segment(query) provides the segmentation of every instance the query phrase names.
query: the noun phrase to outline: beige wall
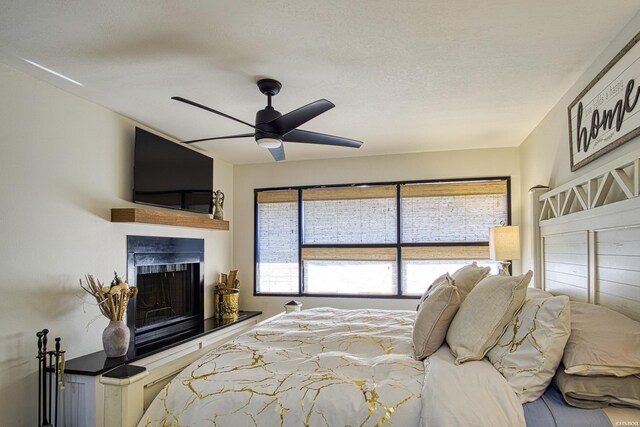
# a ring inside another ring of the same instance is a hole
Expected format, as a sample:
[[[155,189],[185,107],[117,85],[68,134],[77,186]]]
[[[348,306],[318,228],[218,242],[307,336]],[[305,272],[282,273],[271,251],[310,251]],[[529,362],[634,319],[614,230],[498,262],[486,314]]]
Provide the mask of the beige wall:
[[[516,225],[520,217],[520,183],[518,150],[514,148],[502,149],[475,150],[423,153],[311,161],[289,162],[234,166],[234,230],[234,266],[240,270],[241,290],[241,308],[251,310],[262,310],[268,317],[283,310],[283,305],[292,297],[253,297],[254,189],[259,188],[301,185],[311,185],[397,181],[407,180],[502,176],[512,176],[512,216]],[[416,300],[347,298],[301,298],[305,308],[331,305],[340,308],[362,308],[415,309]],[[515,272],[519,272],[519,263],[514,263]]]
[[[116,114],[0,64],[0,198],[2,205],[0,212],[0,356],[0,424],[4,426],[32,426],[37,424],[36,331],[49,328],[53,337],[61,336],[63,346],[70,358],[102,349],[101,334],[107,322],[79,289],[78,279],[88,272],[104,280],[110,280],[113,270],[126,274],[126,234],[205,238],[205,284],[210,285],[220,271],[227,271],[232,265],[232,233],[145,225],[113,224],[109,222],[110,208],[128,206],[131,195],[134,123]],[[226,217],[233,216],[233,166],[216,159],[214,184],[227,193]],[[204,302],[210,314],[212,305],[210,286]]]
[[[529,136],[525,140],[520,147],[521,184],[522,204],[523,268],[530,268],[531,262],[531,232],[532,222],[530,216],[531,205],[528,190],[532,187],[539,184],[546,185],[552,188],[576,178],[610,161],[620,155],[631,151],[640,147],[640,138],[635,139],[582,168],[572,173],[570,169],[568,122],[567,108],[581,92],[591,81],[637,33],[640,26],[640,12],[621,31],[618,35],[568,91],[561,98]]]

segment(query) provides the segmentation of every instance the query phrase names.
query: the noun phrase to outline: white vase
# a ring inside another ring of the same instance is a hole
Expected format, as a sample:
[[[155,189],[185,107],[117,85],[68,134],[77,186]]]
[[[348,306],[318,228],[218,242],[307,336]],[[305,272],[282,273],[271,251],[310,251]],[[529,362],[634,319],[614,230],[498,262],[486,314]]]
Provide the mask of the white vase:
[[[104,330],[102,335],[103,347],[107,357],[120,357],[126,354],[128,349],[130,336],[130,330],[122,319],[116,321],[112,320]]]

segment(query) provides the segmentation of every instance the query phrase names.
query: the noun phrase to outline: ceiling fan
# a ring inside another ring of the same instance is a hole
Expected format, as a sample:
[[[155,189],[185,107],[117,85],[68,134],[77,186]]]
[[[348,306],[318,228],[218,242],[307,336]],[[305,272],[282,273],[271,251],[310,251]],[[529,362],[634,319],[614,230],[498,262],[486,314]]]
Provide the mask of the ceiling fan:
[[[282,86],[280,82],[272,79],[262,79],[257,82],[258,89],[267,97],[267,106],[256,114],[255,126],[249,123],[190,100],[176,96],[171,99],[191,105],[243,124],[253,128],[255,132],[249,133],[184,141],[187,144],[211,140],[253,137],[259,146],[269,149],[270,153],[276,161],[285,160],[285,155],[282,142],[318,144],[358,148],[362,145],[361,141],[298,129],[297,128],[310,120],[336,106],[326,99],[321,99],[299,108],[283,115],[272,107],[272,97],[278,94]]]

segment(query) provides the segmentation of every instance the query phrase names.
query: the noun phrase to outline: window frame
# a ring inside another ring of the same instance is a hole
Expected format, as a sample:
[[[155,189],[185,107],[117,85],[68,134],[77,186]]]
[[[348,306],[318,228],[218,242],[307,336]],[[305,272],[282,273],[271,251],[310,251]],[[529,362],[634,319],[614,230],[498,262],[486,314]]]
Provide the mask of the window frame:
[[[488,241],[474,242],[446,242],[428,243],[402,242],[401,211],[402,200],[401,189],[403,185],[420,184],[455,183],[489,181],[505,181],[506,187],[506,198],[507,218],[506,225],[512,225],[511,182],[511,176],[493,176],[485,177],[420,180],[359,183],[343,184],[317,185],[254,188],[254,232],[253,275],[253,296],[282,297],[357,298],[390,299],[419,299],[421,295],[402,294],[402,247],[441,247],[464,246],[489,246]],[[302,194],[303,190],[368,186],[381,186],[383,185],[394,185],[396,189],[396,242],[387,244],[303,244],[303,238],[303,199]],[[303,292],[304,270],[302,252],[303,248],[396,248],[396,293],[383,295],[369,294],[333,294],[307,293]],[[265,191],[287,191],[297,191],[298,243],[298,262],[299,268],[297,293],[283,293],[257,292],[258,232],[259,209],[258,194]],[[508,270],[511,274],[511,264]]]

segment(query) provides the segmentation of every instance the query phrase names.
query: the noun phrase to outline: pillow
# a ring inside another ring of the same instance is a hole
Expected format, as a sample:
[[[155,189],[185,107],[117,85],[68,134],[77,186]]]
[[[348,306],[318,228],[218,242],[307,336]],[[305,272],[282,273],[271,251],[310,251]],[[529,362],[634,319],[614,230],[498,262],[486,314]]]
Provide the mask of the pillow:
[[[515,314],[523,305],[526,295],[526,289],[532,275],[531,270],[527,274],[518,276],[489,276],[476,285],[464,300],[447,333],[446,340],[455,356],[457,364],[472,360],[479,360],[483,358],[490,348],[494,346]]]
[[[455,272],[450,276],[453,278],[463,300],[473,288],[475,286],[490,273],[490,267],[480,267],[475,263],[465,266]]]
[[[525,418],[522,406],[506,381],[494,368],[488,360],[475,361],[456,366],[448,346],[444,345],[424,362],[424,378],[421,396],[420,426],[494,426],[525,427]]]
[[[424,293],[419,302],[416,310],[419,310],[420,306],[426,299],[431,291],[432,291],[439,286],[443,284],[449,284],[453,285],[455,282],[453,278],[447,273],[445,273],[434,280]]]
[[[554,295],[544,290],[536,288],[528,287],[527,290],[527,298],[546,298],[551,297]]]
[[[640,374],[640,323],[629,318],[624,315],[602,306],[571,301],[571,334],[566,346],[563,362],[567,374],[584,376],[601,375],[624,376]]]
[[[593,408],[604,407],[609,405],[620,406],[628,406],[640,408],[640,378],[633,376],[622,377],[608,376],[595,376],[587,377],[567,374],[561,365],[554,378],[554,384],[561,393],[568,404],[581,408]]]
[[[443,344],[450,324],[460,306],[460,297],[456,287],[449,283],[444,283],[434,288],[427,296],[419,307],[414,324],[412,334],[414,354],[418,360],[422,360],[434,353]]]
[[[564,295],[554,297],[527,299],[522,307],[508,325],[505,332],[500,338],[498,342],[486,355],[494,366],[507,380],[522,403],[530,402],[539,398],[551,382],[562,359],[564,348],[569,337],[571,324],[569,298]]]

